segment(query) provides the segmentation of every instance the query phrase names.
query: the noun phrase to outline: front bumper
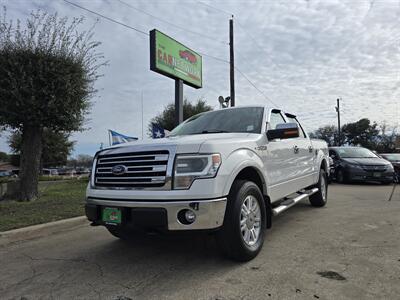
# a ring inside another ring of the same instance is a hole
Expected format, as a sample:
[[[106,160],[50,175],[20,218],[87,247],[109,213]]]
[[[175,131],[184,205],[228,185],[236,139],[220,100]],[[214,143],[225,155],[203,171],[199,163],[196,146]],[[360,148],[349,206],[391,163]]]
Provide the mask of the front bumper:
[[[368,171],[356,169],[348,169],[347,172],[348,180],[353,181],[375,181],[386,182],[393,181],[394,177],[394,172],[392,171],[376,172],[372,171]]]
[[[222,226],[225,213],[227,198],[219,198],[208,200],[167,201],[130,201],[88,197],[86,201],[85,211],[89,220],[95,223],[102,224],[101,217],[102,208],[107,207],[117,207],[122,209],[123,219],[123,224],[128,226],[133,224],[142,225],[135,222],[138,219],[145,219],[142,227],[151,228],[153,224],[157,229],[176,230],[195,230],[214,229]],[[178,219],[178,212],[187,209],[192,210],[196,216],[195,222],[189,224],[183,224]],[[152,211],[153,220],[145,216]],[[158,211],[161,214],[153,214]],[[159,219],[165,219],[165,221]]]

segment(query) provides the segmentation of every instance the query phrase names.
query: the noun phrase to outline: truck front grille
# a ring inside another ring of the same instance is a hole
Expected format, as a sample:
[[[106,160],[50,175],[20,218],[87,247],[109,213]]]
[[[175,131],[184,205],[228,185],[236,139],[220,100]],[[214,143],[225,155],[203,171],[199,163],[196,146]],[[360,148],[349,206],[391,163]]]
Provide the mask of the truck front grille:
[[[158,151],[149,151],[99,155],[98,158],[95,169],[95,185],[101,187],[137,188],[158,187],[164,186],[166,179],[167,169],[169,154],[168,150],[162,150]]]

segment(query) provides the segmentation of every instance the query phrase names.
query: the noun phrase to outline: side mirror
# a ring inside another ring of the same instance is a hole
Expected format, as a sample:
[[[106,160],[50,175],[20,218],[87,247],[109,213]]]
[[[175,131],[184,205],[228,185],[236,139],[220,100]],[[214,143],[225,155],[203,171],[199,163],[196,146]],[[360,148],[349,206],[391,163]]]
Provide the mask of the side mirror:
[[[269,140],[278,139],[282,139],[295,138],[299,137],[299,127],[297,123],[284,123],[276,125],[276,129],[272,129],[267,131],[267,136]]]

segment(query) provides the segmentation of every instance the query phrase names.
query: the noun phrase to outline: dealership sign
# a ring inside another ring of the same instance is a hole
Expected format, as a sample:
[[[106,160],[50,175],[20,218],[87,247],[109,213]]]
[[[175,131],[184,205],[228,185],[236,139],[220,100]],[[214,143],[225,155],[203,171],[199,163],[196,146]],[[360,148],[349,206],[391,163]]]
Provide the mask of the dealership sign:
[[[202,57],[197,53],[180,43],[168,36],[155,29],[150,32],[150,68],[151,70],[174,79],[181,79],[186,84],[196,88],[202,88]]]

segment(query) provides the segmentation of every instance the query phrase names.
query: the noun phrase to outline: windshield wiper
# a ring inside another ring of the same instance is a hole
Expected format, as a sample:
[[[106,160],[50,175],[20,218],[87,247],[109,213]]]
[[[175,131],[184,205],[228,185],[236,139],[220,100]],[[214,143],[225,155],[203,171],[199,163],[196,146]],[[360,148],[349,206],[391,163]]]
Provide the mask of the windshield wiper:
[[[204,130],[200,133],[202,134],[213,133],[229,133],[229,131],[221,130]]]

